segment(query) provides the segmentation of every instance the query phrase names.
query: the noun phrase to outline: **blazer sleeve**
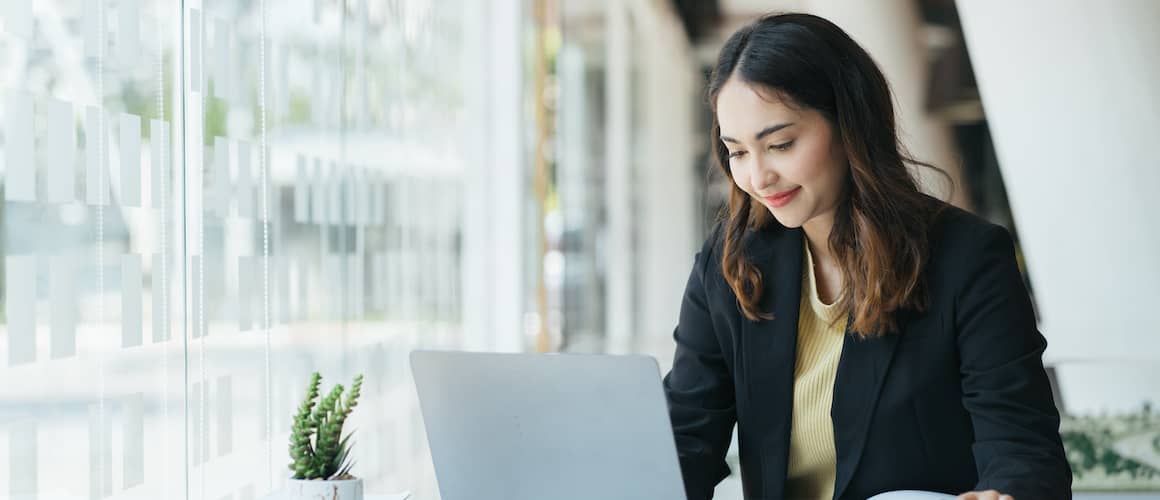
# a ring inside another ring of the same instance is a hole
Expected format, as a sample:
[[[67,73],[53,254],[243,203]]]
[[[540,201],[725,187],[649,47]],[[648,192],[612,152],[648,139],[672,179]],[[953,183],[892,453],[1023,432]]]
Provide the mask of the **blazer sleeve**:
[[[956,299],[955,323],[957,328],[963,402],[971,417],[974,433],[973,451],[979,479],[975,490],[994,489],[1020,500],[1070,499],[1072,476],[1059,433],[1060,419],[1042,361],[1046,340],[1037,329],[1035,314],[1016,262],[1013,243],[1005,228],[989,225],[977,239],[979,246],[968,258],[966,279]]]
[[[733,382],[712,324],[704,283],[707,267],[713,265],[711,239],[697,256],[685,291],[674,336],[676,346],[672,369],[664,379],[664,386],[688,500],[712,499],[715,486],[730,473],[725,460],[736,418]]]

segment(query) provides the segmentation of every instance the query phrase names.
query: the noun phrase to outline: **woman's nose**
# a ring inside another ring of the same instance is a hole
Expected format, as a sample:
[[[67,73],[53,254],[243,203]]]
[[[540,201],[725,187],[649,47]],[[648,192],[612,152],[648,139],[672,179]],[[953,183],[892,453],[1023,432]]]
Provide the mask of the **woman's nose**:
[[[762,159],[755,162],[754,166],[753,181],[754,186],[758,191],[763,191],[770,186],[776,185],[780,177],[771,162],[765,159]]]

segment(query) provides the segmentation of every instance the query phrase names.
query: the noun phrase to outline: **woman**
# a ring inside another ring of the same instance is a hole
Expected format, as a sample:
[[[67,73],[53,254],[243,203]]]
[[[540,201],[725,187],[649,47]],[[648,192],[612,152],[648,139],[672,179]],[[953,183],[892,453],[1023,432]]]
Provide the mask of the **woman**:
[[[696,257],[675,331],[676,355],[665,385],[687,492],[691,500],[712,498],[714,486],[730,473],[724,460],[736,422],[745,498],[866,498],[888,490],[924,490],[958,494],[964,499],[1069,499],[1071,475],[1058,432],[1059,418],[1041,359],[1045,346],[1017,266],[1011,237],[1005,230],[920,193],[906,163],[918,164],[900,152],[888,83],[867,53],[836,25],[812,15],[786,14],[766,17],[732,35],[722,50],[708,90],[715,117],[712,135],[717,161],[732,183],[728,214]]]

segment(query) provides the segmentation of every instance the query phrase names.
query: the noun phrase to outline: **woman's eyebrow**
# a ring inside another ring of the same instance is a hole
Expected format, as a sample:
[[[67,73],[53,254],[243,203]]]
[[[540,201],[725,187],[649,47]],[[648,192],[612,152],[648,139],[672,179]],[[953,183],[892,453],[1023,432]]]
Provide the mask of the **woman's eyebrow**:
[[[768,126],[755,135],[755,140],[759,141],[763,138],[782,129],[793,125],[793,122],[788,122]],[[737,144],[741,142],[731,137],[722,136],[719,138],[723,141]]]

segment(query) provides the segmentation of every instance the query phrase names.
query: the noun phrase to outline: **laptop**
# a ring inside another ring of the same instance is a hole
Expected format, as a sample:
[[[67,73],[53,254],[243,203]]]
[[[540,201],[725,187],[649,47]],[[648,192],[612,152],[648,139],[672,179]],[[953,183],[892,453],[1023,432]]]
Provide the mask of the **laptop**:
[[[442,500],[670,500],[686,498],[658,365],[652,357],[566,354],[524,354],[412,351],[411,365]]]

